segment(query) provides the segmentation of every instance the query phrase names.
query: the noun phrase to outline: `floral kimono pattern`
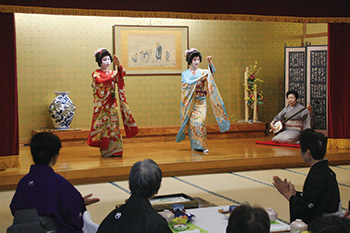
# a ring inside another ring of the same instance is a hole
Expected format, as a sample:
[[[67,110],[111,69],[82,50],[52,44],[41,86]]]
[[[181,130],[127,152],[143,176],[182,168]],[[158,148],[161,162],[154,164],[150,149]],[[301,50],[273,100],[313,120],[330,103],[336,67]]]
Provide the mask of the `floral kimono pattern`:
[[[185,128],[187,127],[192,150],[193,149],[205,149],[207,132],[206,127],[206,122],[207,106],[205,96],[207,95],[207,91],[205,91],[205,82],[199,81],[200,77],[208,73],[207,82],[207,88],[213,112],[221,133],[228,131],[230,127],[230,123],[225,109],[224,104],[212,74],[216,71],[213,66],[206,70],[199,69],[193,74],[191,70],[187,70],[182,73],[182,81],[181,104],[180,108],[181,112],[181,126],[176,137],[176,142],[180,142],[185,139]]]
[[[94,101],[94,110],[91,128],[87,142],[89,146],[100,147],[101,155],[105,157],[116,156],[121,156],[123,153],[123,145],[119,127],[119,116],[116,95],[119,96],[121,112],[125,131],[127,138],[132,137],[136,135],[138,131],[138,128],[132,115],[126,100],[124,86],[125,88],[124,76],[125,72],[122,67],[117,71],[112,71],[110,70],[106,73],[99,69],[92,73],[92,82]]]

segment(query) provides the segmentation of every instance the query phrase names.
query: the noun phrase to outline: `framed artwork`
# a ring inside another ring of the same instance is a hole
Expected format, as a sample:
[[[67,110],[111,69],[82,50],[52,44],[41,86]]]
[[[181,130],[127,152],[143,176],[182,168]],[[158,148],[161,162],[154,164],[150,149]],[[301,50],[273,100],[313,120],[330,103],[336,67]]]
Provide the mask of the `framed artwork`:
[[[126,70],[128,75],[178,75],[188,67],[185,57],[185,51],[189,46],[189,28],[186,26],[140,26],[118,25],[113,25],[113,51],[119,59],[121,63]]]

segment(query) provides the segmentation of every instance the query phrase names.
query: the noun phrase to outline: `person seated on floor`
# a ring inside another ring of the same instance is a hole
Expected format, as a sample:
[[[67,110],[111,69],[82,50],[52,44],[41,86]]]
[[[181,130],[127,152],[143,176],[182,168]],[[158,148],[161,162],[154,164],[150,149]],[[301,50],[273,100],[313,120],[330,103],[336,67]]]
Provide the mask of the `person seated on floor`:
[[[131,192],[131,196],[126,202],[126,203],[115,209],[103,220],[98,229],[97,233],[166,233],[170,233],[172,232],[169,227],[166,220],[153,209],[149,200],[157,194],[161,185],[162,177],[162,172],[158,165],[152,159],[144,159],[146,160],[136,162],[131,168],[128,181],[129,181],[129,188]]]
[[[309,225],[307,229],[313,233],[350,233],[350,219],[344,218],[342,218],[338,216],[329,216],[325,217],[316,217]]]
[[[30,143],[30,147],[33,160],[35,164],[31,165],[29,173],[20,180],[17,186],[16,191],[10,205],[11,212],[15,217],[15,213],[22,210],[35,209],[39,216],[53,221],[58,233],[62,232],[66,233],[70,232],[74,233],[83,232],[83,214],[86,210],[86,206],[99,201],[99,198],[91,198],[92,194],[83,197],[80,193],[72,184],[59,174],[55,173],[52,168],[57,162],[61,145],[59,137],[51,133],[45,132],[41,132],[33,136]],[[20,232],[31,232],[29,228]]]
[[[229,218],[228,225],[226,229],[226,233],[270,233],[270,221],[269,217],[267,213],[263,208],[259,207],[253,207],[249,205],[240,205],[234,209]]]
[[[297,144],[299,135],[301,130],[304,129],[312,128],[312,118],[313,120],[312,108],[309,104],[306,110],[303,105],[297,101],[299,97],[298,93],[293,90],[289,90],[286,94],[287,101],[288,105],[283,108],[274,118],[270,123],[271,131],[277,130],[277,122],[283,122],[290,117],[293,116],[290,120],[286,121],[284,125],[284,130],[279,131],[276,136],[272,137],[272,141],[279,143],[284,143]],[[297,114],[294,116],[292,115]]]
[[[286,179],[282,180],[279,176],[273,176],[273,184],[280,193],[289,201],[290,213],[290,223],[296,219],[301,219],[308,224],[317,216],[326,215],[340,214],[339,211],[341,211],[339,189],[336,175],[328,166],[328,160],[324,158],[327,148],[327,138],[322,134],[310,129],[305,129],[300,134],[300,154],[304,162],[307,162],[311,167],[306,178],[303,188],[303,192],[297,192],[293,184]]]

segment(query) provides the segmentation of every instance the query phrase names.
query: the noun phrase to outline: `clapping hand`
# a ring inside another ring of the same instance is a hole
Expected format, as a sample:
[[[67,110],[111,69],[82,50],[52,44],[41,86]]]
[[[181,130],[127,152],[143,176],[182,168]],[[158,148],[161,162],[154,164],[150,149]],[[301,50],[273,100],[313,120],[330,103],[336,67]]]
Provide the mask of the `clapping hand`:
[[[350,210],[348,210],[344,213],[343,218],[345,218],[350,219]]]
[[[295,186],[289,181],[288,183],[287,179],[282,180],[281,178],[277,176],[273,176],[273,184],[280,193],[288,200],[289,200],[291,196],[296,195],[296,193]]]
[[[93,194],[91,193],[83,197],[85,205],[89,205],[100,201],[100,199],[98,198],[91,198]]]

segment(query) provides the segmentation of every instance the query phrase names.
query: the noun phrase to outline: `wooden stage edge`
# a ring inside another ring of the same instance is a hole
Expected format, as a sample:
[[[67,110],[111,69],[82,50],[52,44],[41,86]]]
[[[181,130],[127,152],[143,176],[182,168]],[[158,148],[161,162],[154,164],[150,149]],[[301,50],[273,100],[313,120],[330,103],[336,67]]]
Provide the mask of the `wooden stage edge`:
[[[300,156],[280,156],[278,157],[256,158],[245,158],[241,159],[237,158],[219,160],[197,161],[182,162],[162,163],[158,163],[163,173],[163,177],[206,174],[232,172],[255,170],[291,168],[296,167],[308,167],[306,163],[302,162]],[[127,180],[131,167],[132,166],[122,166],[124,167],[112,168],[96,168],[87,170],[83,170],[60,172],[58,172],[74,184],[84,184]],[[336,154],[328,154],[327,157],[330,165],[335,165],[350,164],[350,152],[347,156]]]
[[[140,129],[139,135],[132,139],[125,139],[125,150],[128,150],[128,156],[121,158],[101,158],[98,154],[98,148],[92,148],[86,145],[86,132],[81,130],[59,131],[52,131],[61,138],[63,145],[60,155],[59,163],[53,168],[60,174],[74,184],[88,184],[127,180],[131,167],[134,162],[144,159],[147,153],[152,155],[162,170],[164,177],[241,171],[284,168],[308,166],[301,160],[298,148],[277,148],[272,146],[256,145],[254,140],[269,140],[270,136],[266,136],[266,123],[238,123],[231,126],[229,132],[221,134],[215,126],[208,126],[208,139],[212,149],[208,155],[190,155],[189,142],[175,143],[175,138],[178,128]],[[15,189],[18,182],[28,171],[31,163],[29,147],[23,147],[26,151],[17,157],[21,162],[21,167],[0,171],[0,191]],[[327,152],[327,157],[331,165],[350,164],[350,150],[333,150]],[[71,158],[71,154],[76,154],[75,158]]]
[[[206,174],[257,170],[300,167],[307,167],[307,164],[301,161],[300,156],[284,156],[260,158],[236,158],[217,160],[195,161],[163,163],[158,163],[163,173],[163,177]],[[73,170],[59,171],[58,173],[75,185],[118,181],[127,180],[132,165],[125,165],[127,166],[104,167],[88,168],[90,169]],[[17,172],[10,172],[2,175],[0,171],[0,191],[13,190],[16,188],[18,182],[24,175]],[[350,164],[350,152],[346,154],[326,154],[330,165],[335,165]],[[135,162],[138,161],[143,159],[136,159]]]
[[[263,136],[267,134],[268,123],[264,122],[246,123],[248,122],[238,122],[230,125],[230,129],[224,133],[220,133],[219,129],[217,125],[207,125],[207,138],[233,138],[256,137]],[[131,139],[126,138],[124,129],[121,129],[121,134],[123,138],[123,143],[130,143],[145,142],[151,140],[164,141],[174,140],[179,129],[179,127],[160,127],[158,128],[139,128],[136,136]],[[89,130],[85,129],[75,129],[73,128],[68,130],[42,129],[33,130],[31,135],[33,135],[39,132],[51,132],[59,136],[63,143],[69,141],[69,142],[76,141],[87,140],[89,134]],[[19,141],[23,144],[28,144],[30,139],[23,139]]]

